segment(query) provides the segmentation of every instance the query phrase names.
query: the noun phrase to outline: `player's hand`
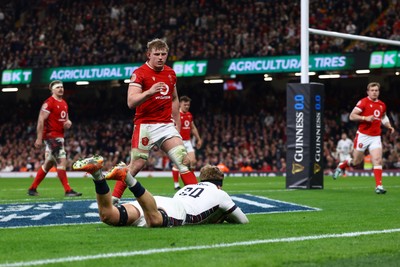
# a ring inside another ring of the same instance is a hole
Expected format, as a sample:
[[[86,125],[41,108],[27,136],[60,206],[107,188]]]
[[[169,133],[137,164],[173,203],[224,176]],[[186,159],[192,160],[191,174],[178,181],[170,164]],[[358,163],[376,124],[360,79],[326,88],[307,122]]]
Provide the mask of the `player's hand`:
[[[368,116],[365,116],[364,119],[365,121],[370,122],[374,121],[375,117],[372,115]]]
[[[68,129],[72,126],[72,122],[69,120],[67,120],[63,125],[64,129]]]
[[[157,82],[159,83],[155,83],[149,90],[151,93],[153,95],[157,93],[160,93],[165,91],[166,90],[166,86],[164,82]]]
[[[34,144],[35,147],[37,148],[41,148],[42,144],[42,139],[36,139],[35,143]]]
[[[390,134],[393,134],[395,131],[394,127],[391,126],[387,128],[390,130]]]
[[[198,141],[197,139],[196,148],[199,149],[200,149],[202,145],[202,141],[200,138]]]

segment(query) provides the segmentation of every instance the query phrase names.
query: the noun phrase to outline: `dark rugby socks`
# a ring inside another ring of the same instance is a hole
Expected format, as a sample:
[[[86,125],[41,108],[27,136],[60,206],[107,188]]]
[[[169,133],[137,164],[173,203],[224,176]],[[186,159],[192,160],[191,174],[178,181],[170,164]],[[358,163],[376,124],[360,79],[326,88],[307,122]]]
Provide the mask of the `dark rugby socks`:
[[[107,194],[110,190],[108,185],[105,179],[101,179],[103,180],[93,180],[95,185],[95,189],[97,194],[102,195]]]

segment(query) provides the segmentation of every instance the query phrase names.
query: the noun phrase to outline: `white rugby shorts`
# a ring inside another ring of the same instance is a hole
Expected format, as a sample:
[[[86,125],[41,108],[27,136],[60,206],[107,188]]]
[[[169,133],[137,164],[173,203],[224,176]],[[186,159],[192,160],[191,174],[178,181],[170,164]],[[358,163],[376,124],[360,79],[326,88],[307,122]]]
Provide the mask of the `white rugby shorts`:
[[[176,221],[182,222],[182,226],[184,224],[186,217],[186,212],[183,206],[180,201],[177,200],[169,197],[158,196],[154,196],[157,206],[158,209],[160,209],[164,210],[168,217],[172,217]],[[143,210],[139,203],[136,201],[135,201],[127,203],[134,206],[138,209],[140,216],[132,225],[132,226],[143,227],[148,227],[148,226],[145,219]]]
[[[365,152],[367,148],[369,151],[373,150],[377,148],[382,148],[381,137],[382,136],[371,136],[363,134],[359,132],[357,132],[354,142],[354,148],[355,150]]]
[[[149,151],[152,147],[156,145],[160,148],[164,141],[173,137],[177,137],[182,138],[173,123],[160,123],[158,124],[138,124],[134,126],[132,138],[132,148],[136,148]]]
[[[188,153],[190,152],[194,152],[194,149],[192,144],[190,140],[184,140],[183,143]]]

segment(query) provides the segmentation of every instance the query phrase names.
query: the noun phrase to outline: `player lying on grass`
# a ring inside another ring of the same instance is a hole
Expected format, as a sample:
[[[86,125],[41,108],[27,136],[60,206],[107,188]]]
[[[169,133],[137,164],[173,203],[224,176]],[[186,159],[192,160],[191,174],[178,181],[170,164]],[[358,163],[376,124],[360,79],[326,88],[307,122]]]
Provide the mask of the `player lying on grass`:
[[[76,161],[73,165],[73,170],[89,172],[93,177],[95,187],[100,219],[103,222],[110,225],[119,226],[158,227],[166,227],[186,225],[221,223],[225,221],[231,223],[249,223],[248,219],[239,207],[237,207],[229,195],[224,191],[220,189],[222,186],[224,175],[217,166],[206,165],[200,171],[200,182],[198,184],[188,185],[177,191],[173,197],[154,196],[141,185],[139,181],[130,174],[127,167],[123,162],[117,165],[104,175],[102,171],[103,163],[103,158],[100,156],[94,156]],[[112,204],[112,196],[106,180],[116,180],[125,182],[135,197],[136,201],[125,203],[117,207]]]

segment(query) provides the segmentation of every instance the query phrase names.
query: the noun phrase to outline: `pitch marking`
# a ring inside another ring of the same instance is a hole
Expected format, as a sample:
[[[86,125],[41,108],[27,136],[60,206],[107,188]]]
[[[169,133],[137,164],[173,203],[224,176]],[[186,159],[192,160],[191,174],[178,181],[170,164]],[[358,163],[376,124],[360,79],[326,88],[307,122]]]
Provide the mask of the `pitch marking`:
[[[333,238],[341,238],[362,236],[366,235],[383,234],[400,232],[400,227],[395,229],[391,229],[359,232],[354,232],[338,234],[313,235],[311,236],[294,237],[271,239],[257,240],[228,243],[224,243],[211,245],[195,246],[172,248],[161,248],[144,250],[124,252],[81,256],[47,259],[30,261],[0,264],[0,267],[9,267],[30,266],[50,264],[82,261],[116,257],[128,257],[140,255],[148,255],[160,253],[167,253],[181,251],[200,250],[217,248],[221,248],[252,245],[273,243],[292,242]]]

